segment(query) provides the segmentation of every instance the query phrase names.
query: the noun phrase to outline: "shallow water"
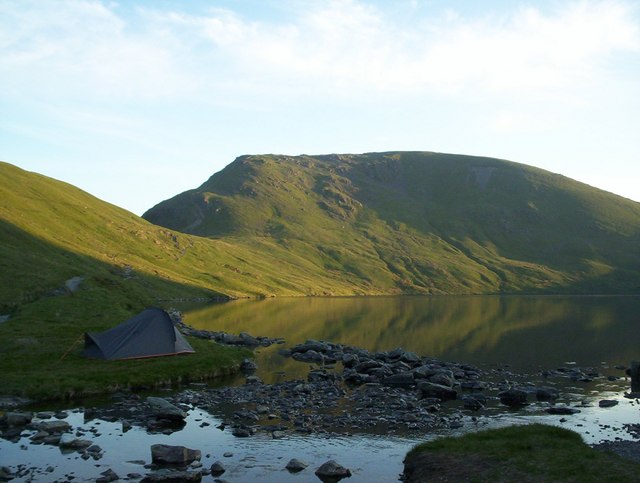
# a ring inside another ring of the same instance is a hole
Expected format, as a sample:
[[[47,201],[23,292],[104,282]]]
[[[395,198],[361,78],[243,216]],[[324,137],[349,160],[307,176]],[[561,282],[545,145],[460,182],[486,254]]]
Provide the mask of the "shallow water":
[[[279,299],[256,301],[236,301],[218,305],[183,307],[186,323],[198,328],[285,338],[287,347],[311,338],[359,346],[373,351],[390,350],[399,346],[420,354],[477,365],[482,368],[509,366],[509,370],[531,374],[535,385],[546,383],[538,370],[577,365],[594,367],[604,375],[625,376],[616,366],[640,358],[639,297],[382,297],[348,299]],[[358,434],[334,436],[290,433],[283,439],[275,440],[261,433],[249,438],[235,438],[228,430],[217,429],[224,415],[195,408],[190,409],[185,428],[170,435],[150,434],[143,428],[134,427],[124,433],[120,423],[84,419],[82,408],[70,408],[66,420],[74,427],[89,431],[86,436],[105,450],[101,460],[82,460],[78,452],[62,453],[58,447],[30,444],[31,430],[16,444],[0,439],[0,464],[16,469],[20,465],[37,468],[18,481],[66,481],[70,475],[77,481],[92,481],[108,467],[123,477],[128,473],[147,473],[141,464],[127,462],[138,460],[150,463],[150,446],[157,443],[183,445],[202,451],[204,468],[220,459],[228,469],[222,478],[232,481],[300,482],[319,481],[312,472],[328,459],[334,459],[353,471],[352,481],[382,482],[397,481],[404,455],[414,444],[439,435],[408,431],[382,435],[373,430],[359,430]],[[488,427],[535,422],[554,424],[578,431],[588,443],[594,443],[604,439],[634,439],[623,425],[638,423],[640,414],[638,403],[623,396],[630,383],[623,377],[615,381],[600,378],[588,383],[559,380],[554,382],[561,393],[561,402],[579,407],[581,413],[571,416],[551,416],[544,412],[545,404],[535,403],[517,411],[494,405],[481,412],[461,411],[463,426],[453,432],[460,433]],[[258,350],[259,376],[267,382],[305,377],[309,365],[281,357],[277,352],[283,345]],[[291,475],[283,468],[293,456],[310,464],[301,474]],[[619,400],[618,406],[606,409],[598,407],[598,401],[605,398]],[[222,457],[225,452],[234,453],[231,457]],[[242,383],[240,377],[231,383]]]

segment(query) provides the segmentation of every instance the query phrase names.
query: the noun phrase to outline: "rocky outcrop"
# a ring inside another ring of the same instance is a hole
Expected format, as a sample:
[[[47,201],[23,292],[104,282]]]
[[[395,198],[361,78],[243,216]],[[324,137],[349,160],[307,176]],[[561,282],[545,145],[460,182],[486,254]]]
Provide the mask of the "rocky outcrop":
[[[323,481],[336,481],[340,479],[351,477],[351,471],[339,464],[333,460],[329,460],[323,464],[315,471],[315,475],[319,477]]]
[[[153,463],[161,465],[188,465],[194,461],[202,459],[200,450],[195,450],[187,448],[183,446],[173,446],[161,444],[156,444],[151,446],[151,453]]]

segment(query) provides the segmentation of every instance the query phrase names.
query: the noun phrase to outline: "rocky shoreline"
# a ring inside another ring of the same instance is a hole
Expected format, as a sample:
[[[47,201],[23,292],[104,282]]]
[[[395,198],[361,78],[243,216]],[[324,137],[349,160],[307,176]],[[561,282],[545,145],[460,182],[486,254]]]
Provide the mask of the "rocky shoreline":
[[[31,444],[53,445],[67,451],[75,451],[85,460],[100,460],[103,450],[93,443],[91,437],[97,430],[92,421],[119,422],[123,433],[136,426],[150,433],[169,435],[184,428],[187,414],[197,409],[213,415],[223,422],[214,431],[227,431],[237,438],[249,438],[257,434],[275,439],[282,439],[296,433],[328,436],[373,432],[382,434],[425,433],[443,434],[473,423],[481,416],[500,410],[517,411],[534,404],[538,411],[566,418],[581,411],[579,403],[565,401],[557,386],[558,381],[569,380],[578,384],[606,377],[594,368],[562,367],[532,375],[511,373],[507,368],[485,369],[418,355],[400,348],[385,352],[372,352],[356,347],[324,341],[309,340],[278,353],[310,366],[306,380],[294,380],[265,385],[255,374],[256,364],[246,359],[242,366],[245,376],[244,384],[217,388],[198,383],[166,397],[145,397],[129,392],[115,394],[110,405],[82,409],[85,426],[72,427],[64,421],[65,413],[10,411],[0,418],[0,438],[17,443],[27,437]],[[140,461],[142,471],[125,477],[108,468],[96,481],[114,481],[119,478],[146,481],[199,481],[205,475],[220,476],[224,471],[224,465],[220,460],[207,469],[201,464],[200,449],[180,447],[151,447],[151,461]],[[176,324],[184,334],[229,344],[255,347],[283,343],[282,339],[201,331],[188,327],[174,314]],[[0,469],[0,481],[47,474],[50,468],[25,468],[5,466]],[[350,476],[350,470],[328,460],[324,468],[317,468],[316,476],[324,481],[333,481]],[[292,458],[287,467],[287,471],[304,471],[305,463]],[[605,408],[615,405],[602,400],[599,407]],[[534,383],[533,379],[545,381],[544,385]]]

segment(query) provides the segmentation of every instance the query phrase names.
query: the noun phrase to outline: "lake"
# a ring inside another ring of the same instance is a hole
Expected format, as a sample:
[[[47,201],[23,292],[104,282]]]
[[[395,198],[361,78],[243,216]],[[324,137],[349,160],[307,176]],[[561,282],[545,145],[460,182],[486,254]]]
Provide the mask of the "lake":
[[[266,382],[306,377],[310,365],[277,354],[279,350],[311,339],[326,340],[376,351],[388,351],[398,347],[420,354],[483,367],[503,368],[536,375],[535,385],[549,383],[540,376],[541,370],[575,366],[594,367],[605,376],[586,383],[564,380],[553,382],[561,391],[561,402],[580,407],[581,413],[561,419],[544,413],[544,404],[534,403],[519,411],[510,410],[496,401],[483,412],[462,411],[464,425],[452,433],[510,424],[520,424],[534,421],[560,425],[580,432],[588,443],[615,438],[634,439],[623,425],[638,423],[637,401],[622,397],[630,384],[616,365],[629,365],[631,360],[640,359],[640,297],[462,296],[416,297],[296,298],[233,301],[219,304],[180,304],[186,324],[202,329],[285,338],[286,344],[257,349],[258,376]],[[105,451],[100,461],[83,461],[78,453],[62,453],[57,447],[31,444],[28,430],[16,444],[0,439],[0,463],[14,468],[22,464],[37,481],[65,480],[71,476],[77,481],[91,481],[109,467],[122,477],[128,473],[146,473],[138,460],[149,462],[151,443],[178,444],[202,450],[204,467],[222,459],[228,471],[221,477],[233,481],[318,481],[312,472],[327,459],[334,459],[353,470],[351,481],[383,482],[396,481],[402,470],[402,457],[415,443],[438,436],[434,433],[408,432],[381,434],[364,429],[339,435],[289,433],[285,439],[272,439],[261,433],[249,438],[237,438],[216,428],[225,418],[224,410],[191,407],[185,428],[170,435],[152,434],[137,426],[125,432],[118,422],[84,418],[84,408],[100,402],[87,401],[67,408],[66,420],[75,428],[93,436],[91,440]],[[301,474],[291,475],[282,468],[292,456],[307,461],[311,466]],[[605,398],[619,401],[616,407],[605,409],[598,407],[598,400]],[[244,384],[243,376],[227,380],[227,384]]]
[[[397,347],[449,361],[486,365],[509,365],[516,370],[532,372],[540,368],[551,368],[568,361],[581,365],[594,365],[604,361],[612,365],[629,363],[632,359],[640,359],[640,297],[580,296],[442,296],[432,297],[417,296],[411,297],[278,298],[261,300],[239,300],[218,304],[183,307],[186,323],[200,329],[238,333],[244,331],[251,334],[285,338],[289,346],[309,339],[324,340],[361,347],[373,351],[387,351]],[[275,351],[266,351],[270,357],[260,357],[261,366],[273,371],[295,370],[296,364],[274,356]]]

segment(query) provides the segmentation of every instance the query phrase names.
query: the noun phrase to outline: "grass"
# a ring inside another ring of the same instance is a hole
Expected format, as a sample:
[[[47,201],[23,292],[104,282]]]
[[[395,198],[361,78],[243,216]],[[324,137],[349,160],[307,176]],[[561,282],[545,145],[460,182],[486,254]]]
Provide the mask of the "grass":
[[[301,268],[320,282],[335,272],[337,279],[350,284],[352,293],[558,293],[639,293],[640,255],[636,249],[640,240],[640,204],[546,171],[498,159],[419,152],[397,152],[333,156],[243,156],[200,186],[157,205],[142,216],[154,223],[176,230],[227,241],[259,252],[266,248],[265,240],[286,249],[289,256],[308,262]],[[267,255],[280,261],[277,249]]]
[[[459,437],[446,437],[419,445],[409,452],[405,460],[405,474],[412,474],[408,482],[427,481],[549,481],[566,482],[635,481],[640,470],[640,464],[626,460],[616,455],[597,451],[585,444],[579,434],[565,429],[537,424],[476,432]]]
[[[160,204],[144,215],[160,227],[65,183],[0,162],[0,316],[11,315],[10,321],[0,324],[0,386],[4,392],[42,397],[60,397],[128,385],[145,385],[182,377],[200,377],[234,365],[238,354],[213,346],[199,346],[198,356],[145,362],[106,364],[86,361],[73,352],[61,362],[55,362],[84,331],[107,329],[160,300],[224,297],[335,295],[515,293],[640,293],[640,204],[541,170],[499,160],[450,155],[406,152],[340,156],[247,156],[239,158],[198,188]],[[77,276],[85,278],[79,293],[63,295],[65,281]],[[49,366],[55,363],[54,377],[49,377]]]
[[[13,318],[0,326],[0,354],[0,385],[3,394],[22,396],[38,400],[70,399],[111,392],[127,388],[151,388],[221,376],[236,371],[243,357],[251,357],[251,351],[222,346],[208,341],[190,338],[189,342],[195,349],[195,354],[138,360],[110,361],[88,359],[82,356],[83,332],[105,330],[128,318],[146,305],[142,294],[136,290],[116,292],[89,281],[82,289],[74,294],[46,297],[20,308]]]

